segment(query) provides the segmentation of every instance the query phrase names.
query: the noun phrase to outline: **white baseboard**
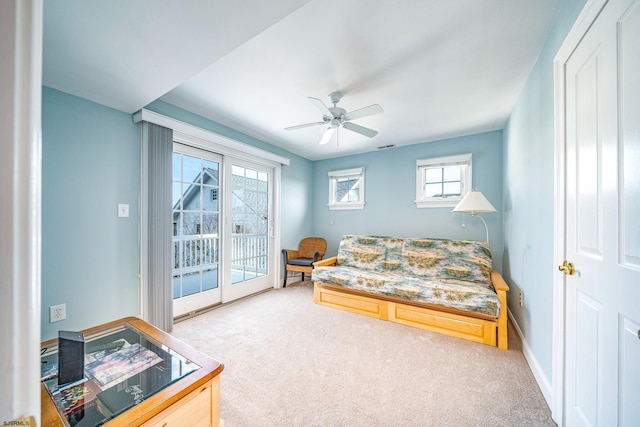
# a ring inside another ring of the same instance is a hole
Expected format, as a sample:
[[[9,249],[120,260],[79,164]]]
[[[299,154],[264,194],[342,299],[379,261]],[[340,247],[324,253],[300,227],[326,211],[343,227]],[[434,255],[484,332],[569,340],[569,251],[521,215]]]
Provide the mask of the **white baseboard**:
[[[525,338],[510,309],[508,309],[508,315],[511,320],[514,327],[522,342],[523,353],[525,358],[531,369],[535,379],[549,407],[552,408],[552,388],[550,383],[544,374],[537,360],[531,350]]]

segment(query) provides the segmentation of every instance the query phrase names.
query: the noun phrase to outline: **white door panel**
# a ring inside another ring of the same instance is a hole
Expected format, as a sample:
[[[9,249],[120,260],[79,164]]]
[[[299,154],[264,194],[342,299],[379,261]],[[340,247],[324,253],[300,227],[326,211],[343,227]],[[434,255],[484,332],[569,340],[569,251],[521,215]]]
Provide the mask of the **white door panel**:
[[[575,185],[576,249],[578,253],[598,259],[602,258],[602,170],[600,161],[602,148],[602,136],[599,129],[602,123],[598,102],[603,79],[602,61],[601,52],[596,48],[580,69],[576,70],[574,83],[575,91],[573,102],[576,107],[576,124],[575,133],[576,139],[580,143],[575,145],[575,170],[576,178]]]
[[[637,409],[640,389],[640,338],[636,327],[640,321],[640,226],[637,213],[640,208],[640,0],[610,0],[566,63],[566,83],[565,88],[566,170],[565,193],[566,201],[565,252],[567,260],[575,265],[575,274],[566,276],[565,345],[565,424],[571,426],[640,425],[640,413]]]
[[[600,394],[604,373],[602,349],[604,338],[601,332],[605,328],[603,308],[606,304],[604,297],[598,290],[602,280],[599,274],[604,256],[602,237],[603,231],[603,200],[602,151],[608,135],[604,135],[606,112],[602,104],[607,82],[605,78],[608,48],[603,49],[599,40],[592,36],[585,38],[567,64],[567,222],[566,227],[567,241],[566,256],[577,268],[576,274],[567,278],[567,308],[566,317],[567,350],[566,354],[567,404],[567,420],[569,425],[584,426],[597,426],[603,409]]]
[[[620,374],[620,420],[622,426],[631,426],[638,425],[638,420],[640,420],[640,406],[637,402],[640,395],[640,364],[638,358],[638,354],[640,354],[640,323],[637,323],[625,317],[621,317],[620,322]]]
[[[619,233],[621,264],[628,268],[640,270],[640,221],[637,216],[640,211],[640,96],[640,60],[640,2],[636,1],[627,11],[620,20],[618,29],[620,48],[620,69],[619,94],[621,134],[620,145],[620,192],[619,209],[621,213]]]
[[[576,364],[570,368],[575,378],[575,384],[573,392],[575,396],[575,410],[584,425],[597,425],[598,391],[597,385],[602,376],[602,366],[599,359],[602,326],[601,317],[602,305],[578,291],[575,297],[576,305],[576,332],[574,336],[576,355],[582,355],[576,358]]]

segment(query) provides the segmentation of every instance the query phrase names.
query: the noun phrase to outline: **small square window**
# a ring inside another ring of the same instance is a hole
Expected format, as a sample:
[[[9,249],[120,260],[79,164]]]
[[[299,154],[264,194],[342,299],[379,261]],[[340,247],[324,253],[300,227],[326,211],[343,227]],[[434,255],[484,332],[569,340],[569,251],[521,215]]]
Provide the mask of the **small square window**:
[[[353,169],[334,171],[329,172],[329,200],[328,207],[333,210],[348,209],[363,209],[365,204],[364,199],[364,168]]]
[[[416,198],[415,203],[418,208],[443,207],[453,207],[471,190],[471,173],[472,155],[469,153],[461,155],[417,160],[416,185]]]

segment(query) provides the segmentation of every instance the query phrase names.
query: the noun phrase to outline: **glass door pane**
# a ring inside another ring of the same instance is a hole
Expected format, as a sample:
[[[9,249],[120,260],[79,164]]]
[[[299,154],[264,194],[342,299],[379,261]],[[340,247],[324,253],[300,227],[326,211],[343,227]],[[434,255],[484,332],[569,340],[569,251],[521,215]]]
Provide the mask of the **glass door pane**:
[[[176,316],[216,303],[220,301],[219,285],[220,281],[219,264],[220,242],[219,233],[220,203],[221,190],[220,183],[220,162],[217,156],[205,152],[192,154],[186,147],[182,149],[176,144],[173,156],[173,282],[174,314]]]
[[[234,165],[232,169],[232,193],[233,217],[232,240],[233,244],[232,255],[232,284],[262,276],[268,274],[268,222],[269,218],[268,207],[268,177],[266,173]]]
[[[271,201],[272,175],[272,170],[263,168],[257,165],[233,160],[231,168],[227,170],[228,178],[231,183],[231,195],[230,199],[231,211],[230,237],[229,242],[230,247],[229,254],[230,264],[229,275],[231,287],[223,289],[223,303],[273,286],[273,275],[269,268],[273,249],[271,217],[272,213]]]

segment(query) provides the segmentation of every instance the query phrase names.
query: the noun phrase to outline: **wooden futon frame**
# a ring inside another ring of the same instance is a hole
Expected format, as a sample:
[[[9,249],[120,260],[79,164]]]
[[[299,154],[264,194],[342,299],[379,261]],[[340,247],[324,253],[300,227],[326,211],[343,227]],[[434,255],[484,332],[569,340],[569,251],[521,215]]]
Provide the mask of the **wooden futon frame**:
[[[501,303],[500,311],[497,318],[476,313],[471,313],[451,308],[426,304],[395,297],[375,294],[346,288],[337,285],[314,283],[314,302],[318,304],[369,316],[472,341],[498,347],[503,350],[508,350],[507,325],[507,304],[506,293],[509,288],[500,273],[496,270],[491,270],[491,281]],[[327,266],[336,265],[337,257],[315,262],[314,266]]]

